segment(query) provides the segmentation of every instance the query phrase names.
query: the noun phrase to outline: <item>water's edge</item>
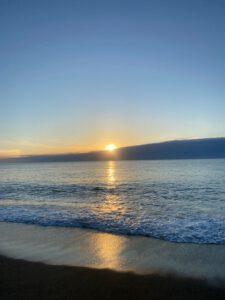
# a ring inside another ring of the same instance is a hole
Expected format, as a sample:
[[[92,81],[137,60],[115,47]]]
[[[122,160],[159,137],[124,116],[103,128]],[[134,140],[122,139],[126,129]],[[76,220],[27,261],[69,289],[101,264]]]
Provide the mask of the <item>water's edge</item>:
[[[43,262],[48,264],[59,265],[80,266],[94,268],[105,268],[120,271],[132,271],[141,274],[161,273],[166,274],[176,274],[180,276],[184,276],[207,279],[211,283],[225,286],[225,245],[201,245],[193,244],[173,243],[152,238],[127,236],[98,232],[94,230],[76,228],[50,227],[43,227],[39,226],[0,222],[0,254],[14,258],[37,262]]]

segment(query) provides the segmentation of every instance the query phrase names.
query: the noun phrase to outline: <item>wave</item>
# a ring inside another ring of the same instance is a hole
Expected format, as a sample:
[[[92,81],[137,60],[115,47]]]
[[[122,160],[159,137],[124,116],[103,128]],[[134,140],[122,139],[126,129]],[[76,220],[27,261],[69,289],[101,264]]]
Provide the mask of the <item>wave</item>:
[[[225,209],[224,192],[224,187],[221,182],[220,190],[217,183],[211,186],[204,183],[192,184],[182,181],[176,182],[156,180],[146,181],[126,182],[110,184],[93,181],[93,184],[87,183],[80,184],[72,183],[46,183],[4,182],[0,182],[0,221],[13,222],[46,226],[81,227],[119,234],[149,236],[175,242],[207,244],[225,244],[225,224],[224,213]]]
[[[5,184],[1,184],[0,189],[0,199],[19,199],[30,197],[34,197],[36,196],[40,198],[43,197],[48,197],[50,198],[58,196],[65,197],[73,197],[76,195],[83,195],[93,193],[93,194],[98,193],[115,193],[117,188],[101,186],[91,185],[65,184],[59,185],[54,184],[50,185],[50,184],[46,185],[42,184],[33,184],[15,183],[11,184],[10,182]],[[118,193],[121,189],[117,189]],[[124,188],[127,189],[127,187]]]
[[[162,239],[173,242],[207,244],[225,244],[225,222],[224,218],[210,218],[198,216],[192,216],[192,218],[180,218],[177,216],[172,219],[162,215],[157,218],[150,216],[146,219],[138,220],[129,214],[121,216],[116,215],[115,217],[110,214],[106,215],[88,210],[85,206],[70,205],[60,204],[55,202],[50,205],[47,203],[43,204],[37,203],[30,204],[18,203],[16,200],[17,205],[6,201],[6,205],[1,205],[0,212],[0,221],[9,222],[31,224],[46,226],[75,227],[95,229],[105,232],[109,232],[118,234],[147,236]]]

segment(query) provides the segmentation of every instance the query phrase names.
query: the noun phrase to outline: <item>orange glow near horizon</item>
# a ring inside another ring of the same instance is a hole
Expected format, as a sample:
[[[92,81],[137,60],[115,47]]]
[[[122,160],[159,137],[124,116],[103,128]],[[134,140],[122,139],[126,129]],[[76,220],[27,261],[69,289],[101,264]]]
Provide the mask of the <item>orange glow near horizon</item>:
[[[9,144],[5,143],[4,148],[0,149],[0,158],[9,158],[34,155],[56,155],[76,153],[86,153],[94,151],[100,151],[104,150],[111,153],[119,147],[115,144],[105,142],[105,140],[91,144],[86,143],[82,144],[76,144],[69,141],[64,142],[60,140],[52,141],[41,141],[43,142],[35,141],[35,142],[28,140],[17,140],[14,142],[9,142]],[[0,143],[1,145],[1,140]]]
[[[106,146],[105,149],[106,151],[110,151],[111,152],[115,150],[116,149],[117,149],[116,145],[114,144],[110,144]]]

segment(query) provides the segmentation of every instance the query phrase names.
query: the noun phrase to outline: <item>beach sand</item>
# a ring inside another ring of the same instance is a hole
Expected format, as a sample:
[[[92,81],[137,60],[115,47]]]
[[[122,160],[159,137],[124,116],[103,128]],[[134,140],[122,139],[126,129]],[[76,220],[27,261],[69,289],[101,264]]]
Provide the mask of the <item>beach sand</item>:
[[[183,300],[188,299],[190,300],[225,299],[225,291],[219,288],[208,286],[203,280],[196,280],[171,276],[149,275],[138,275],[125,272],[118,272],[107,270],[101,270],[78,267],[55,266],[10,259],[4,257],[0,257],[0,269],[1,273],[0,280],[0,299],[25,299],[85,299],[131,299],[148,299],[155,300],[164,299]]]
[[[0,223],[0,251],[2,255],[0,259],[0,299],[225,299],[225,245],[203,245],[175,243],[144,237],[122,236],[85,229],[73,228],[39,227],[40,226],[6,223]]]

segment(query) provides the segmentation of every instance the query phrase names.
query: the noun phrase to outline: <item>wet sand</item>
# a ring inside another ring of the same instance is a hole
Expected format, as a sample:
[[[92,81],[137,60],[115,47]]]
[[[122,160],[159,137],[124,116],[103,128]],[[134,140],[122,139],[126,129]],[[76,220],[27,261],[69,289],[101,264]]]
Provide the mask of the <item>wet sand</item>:
[[[225,299],[225,290],[217,287],[208,286],[203,280],[197,280],[172,276],[152,275],[140,275],[124,272],[118,272],[107,270],[101,270],[78,267],[54,266],[11,259],[0,256],[0,299],[8,300],[9,299],[61,299],[59,300],[68,299],[121,299],[125,300],[140,299],[144,300],[147,299],[156,300],[164,299],[183,300],[188,299],[195,300],[220,300]]]
[[[123,236],[99,232],[92,230],[73,228],[39,227],[40,226],[6,223],[0,223],[0,253],[3,255],[0,260],[0,299],[7,299],[225,299],[225,245],[203,245],[174,243],[146,237]]]

